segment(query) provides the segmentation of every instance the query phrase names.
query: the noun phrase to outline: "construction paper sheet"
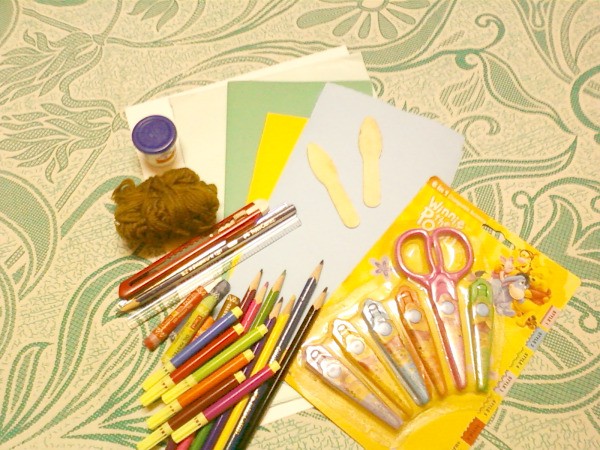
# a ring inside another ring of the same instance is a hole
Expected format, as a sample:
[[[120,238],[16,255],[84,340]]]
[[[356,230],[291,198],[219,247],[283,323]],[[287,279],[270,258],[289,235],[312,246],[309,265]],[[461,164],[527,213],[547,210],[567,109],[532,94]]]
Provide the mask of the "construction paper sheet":
[[[247,199],[258,147],[266,116],[269,112],[302,116],[309,116],[326,82],[276,82],[254,81],[229,82],[227,89],[227,138],[224,215],[230,214],[244,205]],[[370,81],[335,81],[336,83],[364,93],[372,94],[372,86]]]
[[[303,117],[292,116],[272,113],[266,115],[265,123],[257,151],[254,169],[246,202],[248,203],[255,199],[265,199],[269,198],[290,155],[308,119]]]
[[[152,114],[160,114],[171,118],[177,126],[179,155],[172,168],[186,166],[196,171],[204,181],[215,184],[218,190],[218,197],[221,205],[217,214],[218,219],[223,217],[225,168],[225,143],[227,79],[208,85],[130,106],[124,110],[131,130],[140,119]],[[349,54],[345,45],[287,61],[255,71],[242,74],[230,80],[241,80],[245,79],[327,81],[340,79],[349,80],[365,80],[369,79],[361,54]],[[144,179],[158,173],[138,155]]]

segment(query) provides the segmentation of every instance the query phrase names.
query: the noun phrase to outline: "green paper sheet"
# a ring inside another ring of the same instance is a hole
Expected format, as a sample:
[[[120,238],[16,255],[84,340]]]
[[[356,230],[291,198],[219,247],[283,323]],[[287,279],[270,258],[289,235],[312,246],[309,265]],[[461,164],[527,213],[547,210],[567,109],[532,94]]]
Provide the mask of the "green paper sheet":
[[[309,117],[316,102],[326,82],[277,82],[255,81],[228,82],[227,103],[227,121],[226,168],[224,202],[224,216],[228,215],[245,205],[252,177],[258,147],[267,114],[272,113]],[[368,94],[372,94],[372,85],[370,81],[341,81],[334,83]]]

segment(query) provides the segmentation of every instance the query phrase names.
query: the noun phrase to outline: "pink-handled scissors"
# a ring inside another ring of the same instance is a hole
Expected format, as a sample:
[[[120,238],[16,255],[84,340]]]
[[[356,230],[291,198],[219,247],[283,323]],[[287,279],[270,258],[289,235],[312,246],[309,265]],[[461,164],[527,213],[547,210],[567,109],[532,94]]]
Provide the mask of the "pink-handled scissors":
[[[429,232],[424,229],[414,229],[406,231],[397,239],[395,249],[396,260],[401,271],[409,278],[417,282],[427,289],[429,301],[441,339],[447,361],[456,386],[459,391],[466,387],[466,371],[465,348],[462,334],[460,314],[456,287],[459,280],[469,272],[473,263],[473,253],[472,248],[466,236],[458,230],[448,227],[441,227]],[[404,259],[402,251],[406,241],[412,239],[420,239],[424,243],[425,255],[428,268],[424,273],[417,273],[409,268]],[[455,270],[448,270],[444,260],[441,241],[442,237],[454,238],[463,248],[466,261],[463,266]]]

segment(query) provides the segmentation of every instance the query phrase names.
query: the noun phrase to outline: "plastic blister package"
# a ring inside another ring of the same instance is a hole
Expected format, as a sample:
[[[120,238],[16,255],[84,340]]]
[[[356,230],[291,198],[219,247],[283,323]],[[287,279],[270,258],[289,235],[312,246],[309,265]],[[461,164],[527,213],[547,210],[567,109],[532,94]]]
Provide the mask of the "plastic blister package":
[[[539,336],[545,334],[580,282],[577,278],[495,222],[434,176],[381,237],[329,299],[287,378],[289,383],[320,410],[366,448],[469,448],[539,344]]]

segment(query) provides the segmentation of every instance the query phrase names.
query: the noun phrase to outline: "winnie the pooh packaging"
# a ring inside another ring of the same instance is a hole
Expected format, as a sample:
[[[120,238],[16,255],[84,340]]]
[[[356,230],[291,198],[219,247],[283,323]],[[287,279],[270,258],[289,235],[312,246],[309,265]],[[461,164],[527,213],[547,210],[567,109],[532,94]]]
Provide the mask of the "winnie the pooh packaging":
[[[432,177],[327,301],[287,376],[288,383],[365,448],[376,449],[469,448],[494,412],[579,284],[576,277],[500,225],[452,190],[436,177]]]

